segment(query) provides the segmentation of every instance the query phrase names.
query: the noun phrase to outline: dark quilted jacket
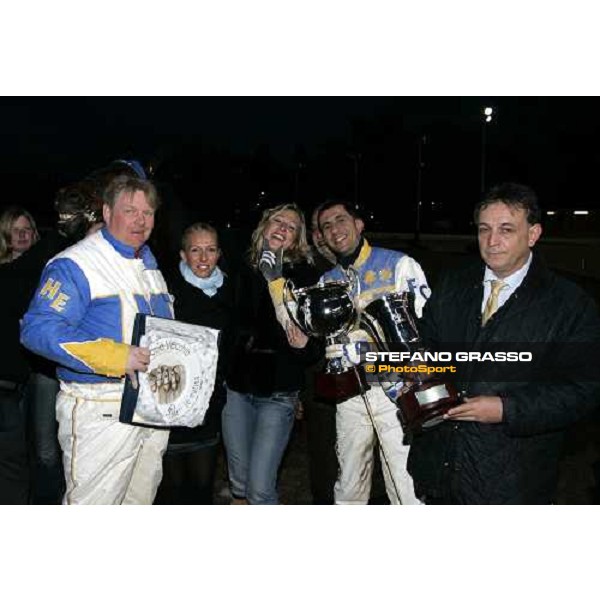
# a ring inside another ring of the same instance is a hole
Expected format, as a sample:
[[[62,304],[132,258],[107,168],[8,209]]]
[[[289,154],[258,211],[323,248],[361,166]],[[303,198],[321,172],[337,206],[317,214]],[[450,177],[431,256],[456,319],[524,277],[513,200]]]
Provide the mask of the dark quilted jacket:
[[[418,495],[426,500],[448,503],[493,504],[534,504],[551,502],[556,488],[558,461],[565,429],[600,406],[600,380],[597,356],[582,362],[581,355],[600,342],[600,321],[597,308],[592,299],[573,283],[551,272],[535,254],[524,282],[485,326],[481,327],[484,264],[480,263],[445,275],[425,307],[420,331],[432,349],[440,342],[466,342],[472,349],[485,342],[533,342],[537,353],[542,352],[542,369],[548,376],[521,378],[527,381],[500,381],[493,371],[497,366],[474,365],[458,386],[469,396],[498,394],[503,399],[504,421],[499,424],[483,424],[467,422],[446,422],[415,437],[411,447],[408,465]],[[555,382],[548,381],[551,375],[555,376]],[[556,376],[560,372],[570,374]]]

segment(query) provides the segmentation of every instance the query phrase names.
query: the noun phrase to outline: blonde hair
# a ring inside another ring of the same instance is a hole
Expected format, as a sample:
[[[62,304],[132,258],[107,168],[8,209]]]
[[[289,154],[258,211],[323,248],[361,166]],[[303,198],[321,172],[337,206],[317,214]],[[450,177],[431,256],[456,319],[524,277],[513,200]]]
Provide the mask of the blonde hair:
[[[149,181],[130,176],[125,174],[117,176],[110,181],[104,191],[102,196],[104,204],[113,209],[119,197],[122,193],[131,194],[140,191],[145,194],[148,204],[156,211],[160,205],[160,199],[155,186]]]
[[[248,251],[250,263],[254,268],[258,268],[258,264],[263,250],[264,231],[272,218],[277,215],[285,211],[292,211],[296,213],[300,221],[300,225],[296,233],[296,237],[290,248],[284,252],[283,260],[290,263],[299,262],[305,260],[311,263],[313,262],[312,254],[307,241],[305,217],[299,206],[294,203],[287,203],[265,210],[262,214],[260,222],[252,234],[250,250]]]
[[[186,251],[189,242],[189,238],[195,233],[207,232],[214,235],[218,248],[219,246],[219,238],[217,230],[211,225],[207,223],[203,222],[196,222],[186,228],[182,235],[181,242],[181,250]]]
[[[36,243],[40,237],[34,218],[27,210],[22,207],[14,205],[6,208],[0,217],[0,263],[6,263],[12,261],[12,249],[11,245],[12,233],[12,228],[14,224],[20,217],[24,217],[28,220],[33,231],[32,240],[32,245]]]

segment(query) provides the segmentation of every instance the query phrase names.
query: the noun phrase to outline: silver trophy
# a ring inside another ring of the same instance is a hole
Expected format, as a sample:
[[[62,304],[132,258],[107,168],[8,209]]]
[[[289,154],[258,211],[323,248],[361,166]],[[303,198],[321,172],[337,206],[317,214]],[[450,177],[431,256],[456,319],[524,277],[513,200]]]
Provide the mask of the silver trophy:
[[[306,335],[326,338],[328,345],[347,343],[348,339],[347,335],[357,320],[357,312],[354,301],[358,286],[358,278],[355,271],[349,269],[347,281],[321,282],[312,286],[296,289],[292,281],[288,279],[285,284],[283,292],[283,300],[287,311],[291,319]],[[328,374],[340,374],[350,370],[342,364],[341,357],[328,360],[325,371]]]
[[[380,351],[406,351],[412,353],[423,350],[423,344],[417,328],[418,321],[414,308],[414,292],[398,292],[385,295],[375,300],[365,307],[360,317],[361,327],[368,331]],[[426,377],[416,374],[404,382],[408,390],[397,398],[398,415],[405,431],[414,432],[431,427],[441,422],[445,413],[451,408],[459,404],[461,399],[452,383],[440,377]]]
[[[414,292],[398,292],[384,295],[368,304],[361,313],[361,325],[371,336],[380,351],[390,351],[390,344],[394,344],[396,350],[416,351],[420,344],[420,338],[417,327],[417,318],[414,308]]]

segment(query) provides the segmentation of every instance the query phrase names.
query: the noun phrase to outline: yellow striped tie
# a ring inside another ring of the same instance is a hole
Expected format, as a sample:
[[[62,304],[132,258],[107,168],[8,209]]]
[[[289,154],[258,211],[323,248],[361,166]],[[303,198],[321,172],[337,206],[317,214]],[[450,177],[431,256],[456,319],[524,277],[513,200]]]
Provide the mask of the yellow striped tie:
[[[501,290],[505,287],[507,287],[507,285],[504,281],[500,280],[491,281],[491,292],[484,309],[482,317],[482,325],[485,325],[489,319],[498,309],[498,297]]]

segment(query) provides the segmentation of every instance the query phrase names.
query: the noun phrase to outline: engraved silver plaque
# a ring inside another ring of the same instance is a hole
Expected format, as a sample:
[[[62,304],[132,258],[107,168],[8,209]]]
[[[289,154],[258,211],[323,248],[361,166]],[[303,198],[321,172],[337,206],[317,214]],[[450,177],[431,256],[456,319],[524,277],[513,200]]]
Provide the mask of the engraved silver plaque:
[[[137,314],[132,344],[151,349],[151,357],[147,372],[138,372],[138,388],[134,389],[128,378],[122,400],[120,420],[125,423],[154,427],[195,427],[202,424],[214,389],[218,356],[218,330],[167,319]]]

